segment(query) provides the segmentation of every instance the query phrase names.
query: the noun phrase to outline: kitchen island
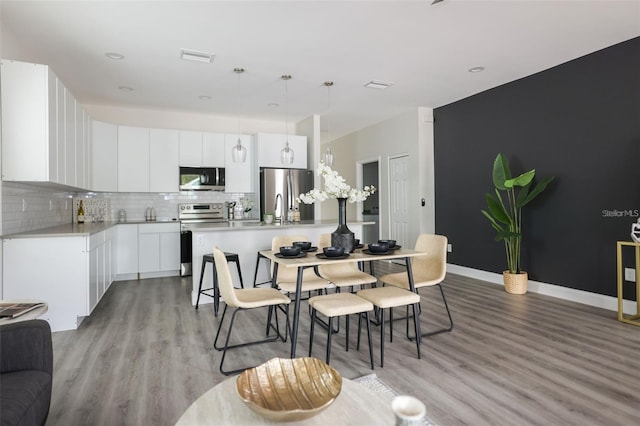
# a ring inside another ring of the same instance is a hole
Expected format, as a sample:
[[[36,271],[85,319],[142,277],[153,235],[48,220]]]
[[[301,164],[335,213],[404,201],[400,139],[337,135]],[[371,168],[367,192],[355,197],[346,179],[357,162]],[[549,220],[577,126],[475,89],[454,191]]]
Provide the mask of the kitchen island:
[[[221,223],[210,223],[202,224],[197,228],[192,229],[192,261],[193,267],[192,286],[192,304],[196,305],[203,255],[212,253],[214,246],[218,246],[222,251],[237,253],[240,260],[241,270],[245,288],[252,287],[258,251],[271,248],[271,240],[278,235],[289,235],[304,236],[316,246],[319,235],[334,232],[338,223],[334,220],[322,220],[267,224],[257,221],[244,221],[240,220]],[[257,278],[258,283],[270,281],[269,261],[264,259],[259,263]],[[374,222],[353,221],[348,223],[349,229],[354,232],[356,238],[361,238],[363,226]],[[203,288],[212,288],[212,267],[209,263],[206,268],[203,283]],[[240,287],[240,281],[235,267],[231,267],[230,270],[235,287]],[[212,303],[213,299],[209,297],[201,297],[199,303]]]

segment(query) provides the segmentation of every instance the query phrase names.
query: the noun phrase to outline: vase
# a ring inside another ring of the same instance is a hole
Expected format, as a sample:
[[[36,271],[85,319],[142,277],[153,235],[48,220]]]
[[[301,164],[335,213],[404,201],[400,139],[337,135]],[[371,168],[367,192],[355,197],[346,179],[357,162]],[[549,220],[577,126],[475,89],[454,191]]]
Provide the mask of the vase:
[[[331,242],[332,246],[341,247],[343,248],[345,253],[350,253],[354,251],[354,233],[349,230],[346,223],[346,210],[347,198],[337,198],[339,211],[338,214],[338,219],[339,223],[337,228],[331,235]]]
[[[503,280],[506,292],[512,294],[525,294],[527,291],[528,276],[527,272],[522,272],[513,274],[508,271],[503,271]]]

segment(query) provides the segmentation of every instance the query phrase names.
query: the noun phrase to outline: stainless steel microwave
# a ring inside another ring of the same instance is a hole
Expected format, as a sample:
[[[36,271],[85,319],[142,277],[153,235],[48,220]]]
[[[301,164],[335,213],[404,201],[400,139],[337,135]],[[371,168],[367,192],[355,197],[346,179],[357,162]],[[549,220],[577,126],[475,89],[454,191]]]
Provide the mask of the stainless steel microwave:
[[[225,191],[225,169],[220,167],[216,168],[190,167],[180,167],[180,181],[179,190],[206,190]]]

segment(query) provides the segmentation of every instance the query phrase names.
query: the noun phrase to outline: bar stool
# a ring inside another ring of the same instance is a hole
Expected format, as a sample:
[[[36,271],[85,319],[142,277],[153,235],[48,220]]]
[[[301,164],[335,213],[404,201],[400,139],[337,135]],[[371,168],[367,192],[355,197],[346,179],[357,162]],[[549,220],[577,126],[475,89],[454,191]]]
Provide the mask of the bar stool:
[[[270,285],[272,281],[271,278],[267,281],[259,283],[255,282],[257,281],[257,277],[260,264],[260,261],[263,260],[267,261],[267,268],[271,267],[270,266],[270,260],[266,257],[261,254],[258,250],[257,255],[255,270],[254,275],[253,286],[254,288],[260,285],[269,283]],[[269,250],[269,248],[268,248],[264,250]]]
[[[201,275],[200,276],[198,294],[195,309],[198,310],[200,295],[202,294],[214,298],[214,312],[215,316],[218,316],[220,292],[219,294],[218,279],[215,265],[214,254],[205,254],[202,259]],[[213,287],[205,289],[202,288],[203,279],[207,263],[211,263],[213,275]],[[240,280],[241,288],[244,288],[238,254],[228,252],[224,252],[227,262],[235,262]],[[213,295],[205,293],[213,289]]]

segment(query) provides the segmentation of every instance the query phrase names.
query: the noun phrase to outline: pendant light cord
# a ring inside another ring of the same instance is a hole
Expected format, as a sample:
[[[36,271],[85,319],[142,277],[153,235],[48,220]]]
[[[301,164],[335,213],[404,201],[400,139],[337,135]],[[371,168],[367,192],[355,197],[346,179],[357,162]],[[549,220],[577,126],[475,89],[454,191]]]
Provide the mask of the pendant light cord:
[[[331,88],[334,84],[333,81],[327,81],[324,83],[327,88],[328,107],[327,116],[327,123],[328,139],[329,147],[331,147],[331,123],[330,119],[331,101]]]
[[[241,143],[240,136],[240,104],[239,106],[240,100],[240,74],[244,72],[244,69],[240,68],[235,68],[234,70],[237,74],[237,89],[236,87],[237,92],[238,106],[237,127],[238,143]]]
[[[288,80],[292,78],[291,77],[290,75],[283,75],[282,77],[285,82],[285,102],[286,106],[285,117],[285,138],[287,151],[289,149],[288,136],[288,118],[289,114],[288,93]]]
[[[334,154],[332,150],[331,129],[330,111],[331,109],[331,88],[334,84],[333,81],[325,81],[324,84],[327,88],[327,97],[328,101],[327,116],[327,123],[328,145],[327,150],[325,154],[325,163],[330,167],[332,167],[335,159]]]

